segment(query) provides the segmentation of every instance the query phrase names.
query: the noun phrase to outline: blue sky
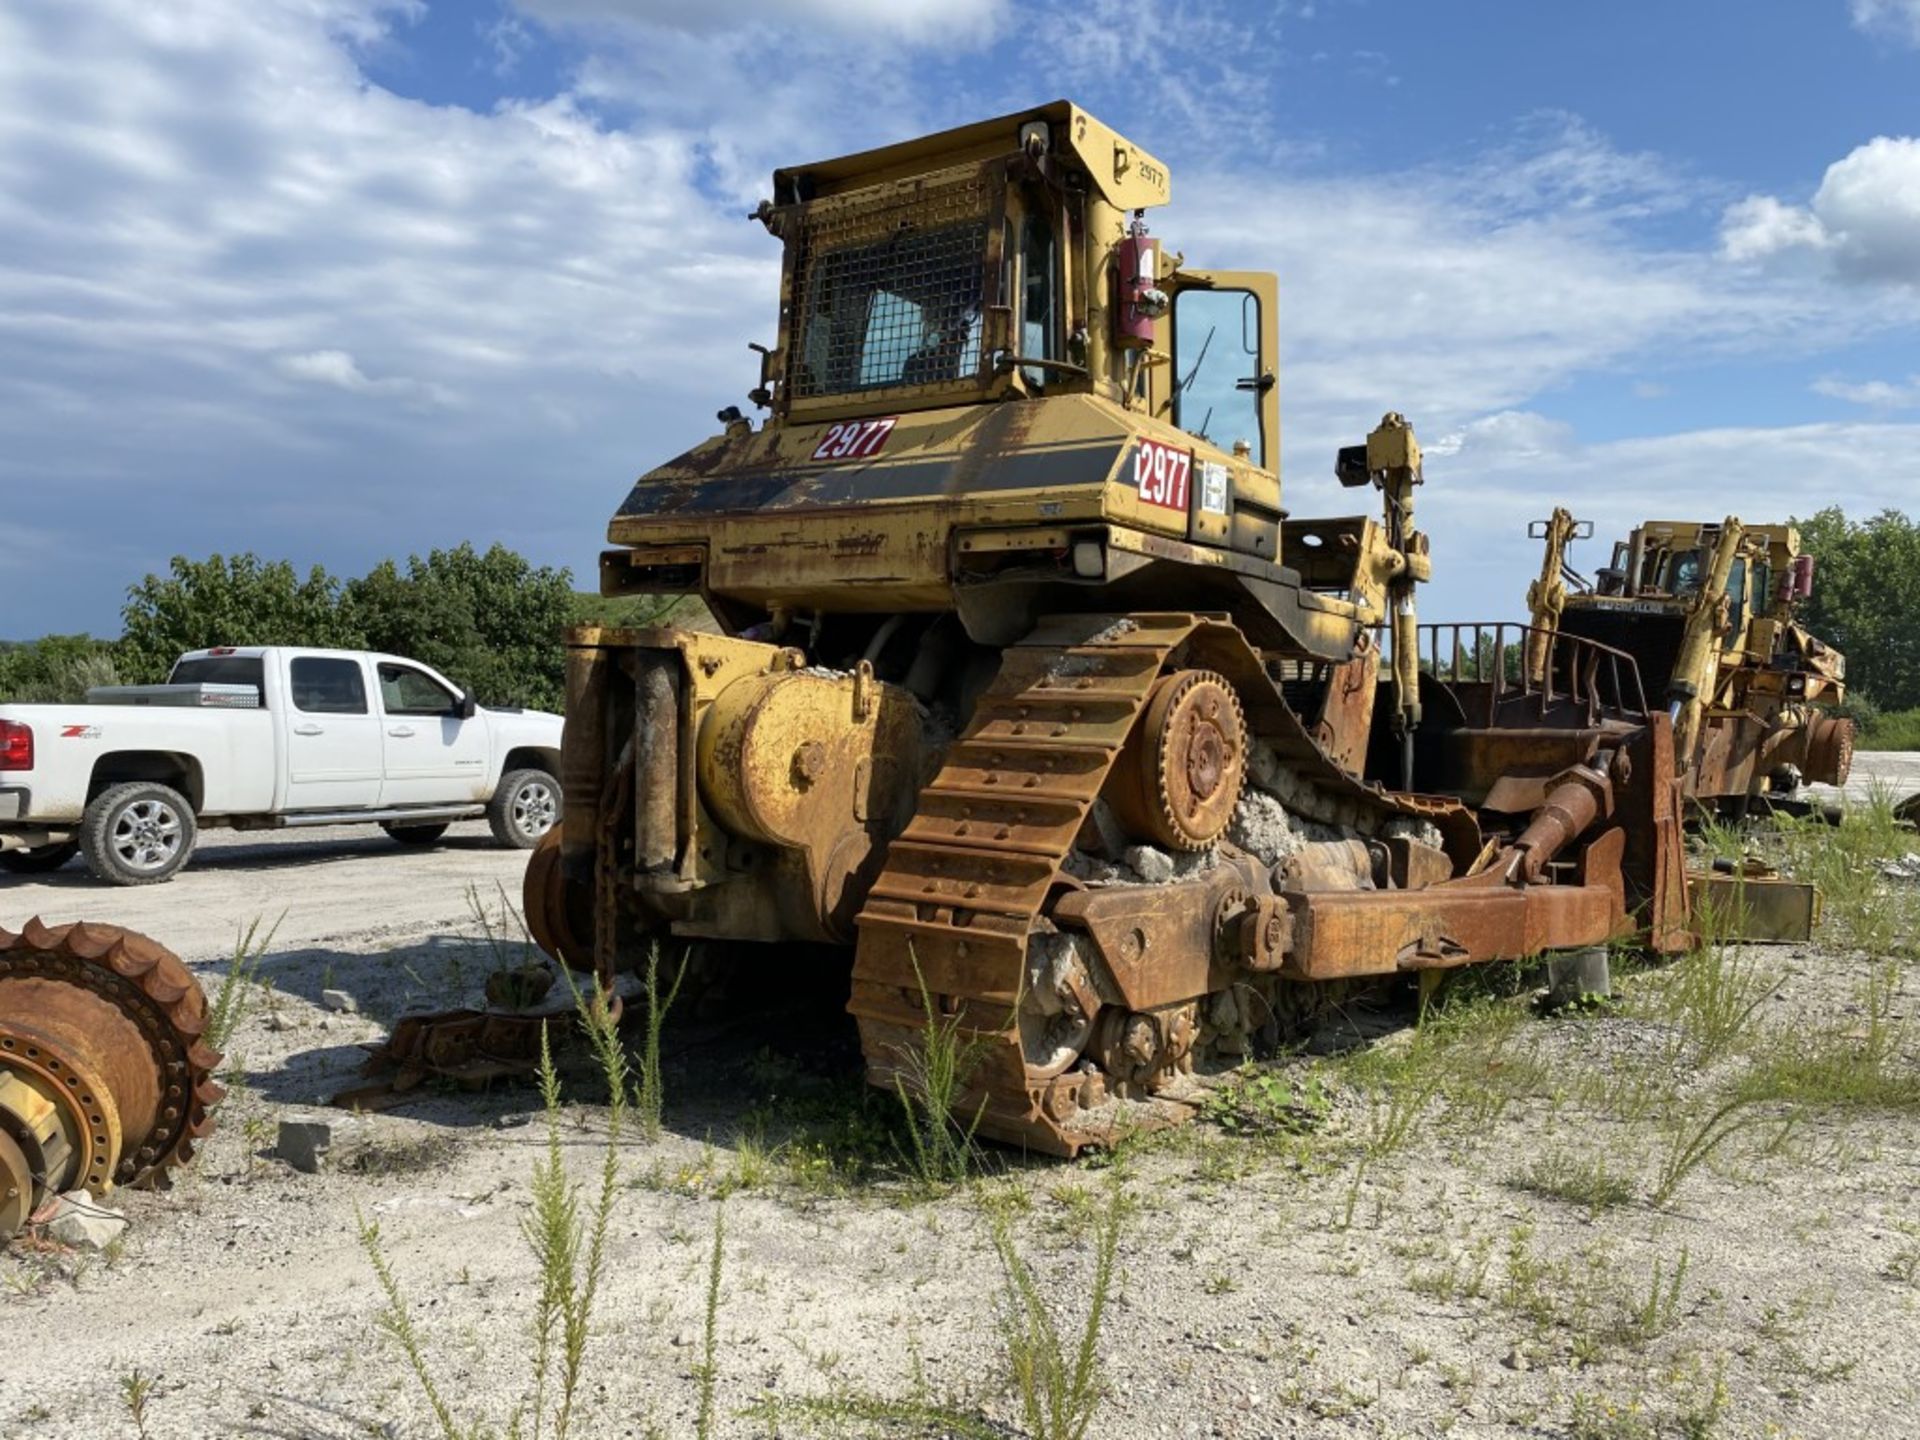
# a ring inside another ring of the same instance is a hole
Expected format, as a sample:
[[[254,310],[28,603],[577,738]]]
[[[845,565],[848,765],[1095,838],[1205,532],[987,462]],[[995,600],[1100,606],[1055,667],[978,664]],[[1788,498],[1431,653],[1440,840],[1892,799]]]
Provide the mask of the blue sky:
[[[1283,484],[1295,515],[1345,510],[1330,459],[1390,407],[1411,416],[1431,454],[1421,509],[1437,558],[1427,619],[1515,617],[1536,558],[1523,522],[1563,500],[1610,532],[1641,518],[1914,507],[1920,469],[1920,0],[1554,4],[1460,0],[1162,1],[739,0],[4,0],[0,29],[0,636],[115,629],[125,588],[175,554],[244,549],[352,574],[385,556],[495,538],[591,578],[607,517],[633,475],[700,438],[754,380],[748,340],[771,340],[775,246],[745,218],[774,165],[813,159],[1068,95],[1168,161],[1175,197],[1155,228],[1195,263],[1276,270],[1283,290]]]

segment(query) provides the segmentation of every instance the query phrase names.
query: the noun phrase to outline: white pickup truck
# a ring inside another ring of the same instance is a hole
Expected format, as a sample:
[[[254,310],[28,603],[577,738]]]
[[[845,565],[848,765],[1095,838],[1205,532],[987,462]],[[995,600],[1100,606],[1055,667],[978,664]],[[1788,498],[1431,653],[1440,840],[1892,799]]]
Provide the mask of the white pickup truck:
[[[31,874],[59,868],[79,851],[99,879],[124,886],[165,881],[187,862],[201,827],[273,828],[377,822],[402,844],[430,844],[455,820],[485,815],[500,844],[532,847],[559,818],[561,717],[546,713],[478,708],[471,694],[420,663],[384,654],[243,646],[193,652],[177,661],[166,685],[96,689],[84,705],[0,705],[0,870]]]

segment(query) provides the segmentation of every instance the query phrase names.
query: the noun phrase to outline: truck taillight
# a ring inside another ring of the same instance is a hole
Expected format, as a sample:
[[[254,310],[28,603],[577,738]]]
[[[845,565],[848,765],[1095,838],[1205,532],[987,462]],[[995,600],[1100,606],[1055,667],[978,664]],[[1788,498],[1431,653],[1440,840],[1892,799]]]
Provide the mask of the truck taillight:
[[[0,771],[18,771],[31,770],[34,766],[35,753],[33,731],[27,724],[0,719]]]

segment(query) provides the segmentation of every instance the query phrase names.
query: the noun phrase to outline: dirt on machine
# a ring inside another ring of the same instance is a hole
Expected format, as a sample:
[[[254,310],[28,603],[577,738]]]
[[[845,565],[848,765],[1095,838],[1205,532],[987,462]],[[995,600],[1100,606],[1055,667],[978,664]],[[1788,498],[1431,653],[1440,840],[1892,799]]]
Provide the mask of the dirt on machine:
[[[1583,637],[1629,652],[1674,723],[1676,762],[1688,801],[1705,811],[1742,815],[1755,808],[1804,810],[1803,782],[1844,785],[1852,765],[1854,722],[1827,712],[1844,699],[1845,657],[1799,623],[1799,608],[1812,594],[1814,562],[1792,524],[1749,525],[1732,516],[1718,522],[1647,521],[1614,544],[1609,562],[1586,578],[1566,558],[1572,541],[1592,537],[1593,525],[1557,508],[1549,519],[1530,526],[1530,537],[1545,540],[1542,569],[1527,596],[1535,637],[1525,656],[1529,674],[1538,676],[1548,638],[1560,633]]]
[[[1171,196],[1167,167],[1075,105],[1061,102],[862,154],[780,170],[756,217],[782,248],[779,326],[749,397],[763,419],[729,406],[714,437],[639,478],[609,524],[603,594],[699,597],[719,628],[580,628],[569,633],[564,822],[531,859],[525,913],[542,948],[611,991],[650,948],[726,943],[757,993],[778,995],[822,944],[852,951],[851,1010],[873,1084],[910,1083],[928,1025],[957,1029],[974,1058],[963,1106],[984,1135],[1058,1155],[1193,1114],[1206,1073],[1235,1065],[1357,986],[1424,984],[1457,967],[1637,938],[1661,951],[1690,941],[1671,720],[1644,696],[1633,655],[1568,629],[1418,625],[1414,597],[1432,566],[1414,511],[1423,465],[1413,428],[1397,413],[1332,459],[1359,512],[1320,520],[1290,515],[1279,476],[1278,285],[1270,274],[1201,268],[1163,242],[1148,220]],[[538,1030],[507,1015],[473,1011],[403,1023],[387,1060],[409,1084],[426,1074],[483,1075],[522,1062]],[[1422,654],[1535,645],[1541,663],[1518,680],[1441,675]]]

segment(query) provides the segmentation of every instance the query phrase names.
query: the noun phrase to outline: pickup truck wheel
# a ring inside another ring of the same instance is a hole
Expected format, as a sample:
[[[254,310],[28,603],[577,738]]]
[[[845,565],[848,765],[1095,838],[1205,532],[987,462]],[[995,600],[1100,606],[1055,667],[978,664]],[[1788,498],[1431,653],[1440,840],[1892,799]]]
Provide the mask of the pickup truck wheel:
[[[447,823],[404,824],[387,822],[382,827],[392,839],[401,844],[411,846],[426,846],[437,842],[449,828]]]
[[[193,807],[175,789],[153,782],[130,782],[110,787],[88,805],[82,822],[81,845],[89,867],[96,877],[114,885],[129,886],[157,883],[169,879],[190,857],[198,835]]]
[[[66,864],[79,850],[79,841],[69,841],[33,849],[0,853],[0,869],[19,874],[38,874],[56,871]]]
[[[488,806],[487,819],[497,843],[514,848],[531,849],[558,823],[562,811],[561,789],[556,778],[544,770],[515,770],[505,775]]]

